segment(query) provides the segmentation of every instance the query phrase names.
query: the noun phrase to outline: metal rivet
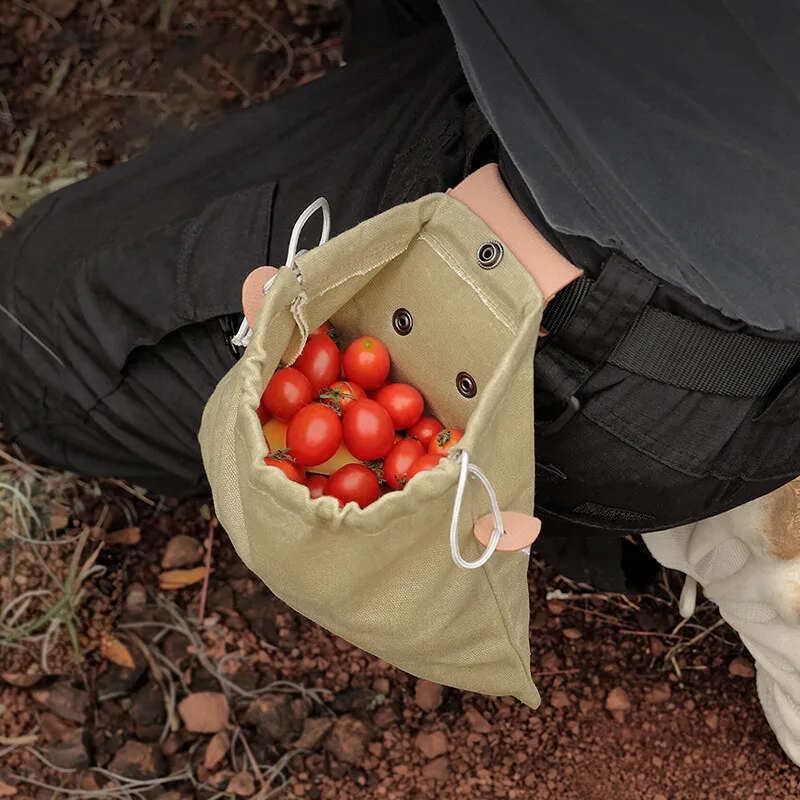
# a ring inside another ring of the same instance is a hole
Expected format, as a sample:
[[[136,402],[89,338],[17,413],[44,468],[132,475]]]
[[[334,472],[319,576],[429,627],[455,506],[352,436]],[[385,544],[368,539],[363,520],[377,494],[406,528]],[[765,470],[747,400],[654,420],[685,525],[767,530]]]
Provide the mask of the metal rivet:
[[[473,398],[477,393],[477,384],[472,376],[465,372],[462,372],[457,375],[456,383],[459,393],[466,398]]]
[[[489,241],[480,246],[478,251],[477,260],[478,265],[484,269],[492,269],[498,265],[502,259],[504,254],[504,249],[502,244],[497,241]]]
[[[403,308],[401,308],[396,310],[393,316],[393,326],[395,331],[398,335],[405,336],[409,334],[413,327],[413,318],[409,311]]]

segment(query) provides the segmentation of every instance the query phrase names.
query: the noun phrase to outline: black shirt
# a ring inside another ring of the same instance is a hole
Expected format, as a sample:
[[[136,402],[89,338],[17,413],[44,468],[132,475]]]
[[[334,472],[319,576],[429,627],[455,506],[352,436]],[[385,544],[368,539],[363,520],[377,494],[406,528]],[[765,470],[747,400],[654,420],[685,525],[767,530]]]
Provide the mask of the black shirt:
[[[671,0],[441,0],[464,66],[477,98],[550,225],[558,231],[588,237],[635,260],[662,279],[685,290],[728,316],[769,330],[800,330],[800,3],[790,0]]]

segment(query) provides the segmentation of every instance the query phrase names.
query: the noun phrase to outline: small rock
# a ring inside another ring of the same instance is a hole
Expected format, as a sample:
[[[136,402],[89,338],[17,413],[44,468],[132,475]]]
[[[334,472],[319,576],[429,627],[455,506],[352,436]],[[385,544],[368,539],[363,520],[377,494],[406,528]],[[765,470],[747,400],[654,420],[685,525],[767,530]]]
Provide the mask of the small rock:
[[[40,725],[42,735],[47,742],[61,742],[75,729],[71,726],[67,725],[63,720],[56,715],[50,712],[43,712],[40,716]]]
[[[153,741],[159,738],[166,720],[166,712],[163,694],[161,690],[155,682],[148,682],[133,697],[129,713],[134,722],[136,734],[139,739],[147,741]]]
[[[373,687],[376,692],[385,696],[389,695],[391,689],[391,685],[389,680],[385,678],[378,678],[373,683]]]
[[[222,731],[215,734],[211,739],[207,747],[203,763],[206,769],[210,771],[215,769],[226,756],[228,753],[230,742],[227,732]]]
[[[347,763],[356,763],[363,757],[372,734],[367,725],[357,718],[350,716],[343,716],[336,720],[325,745],[327,750],[340,761]]]
[[[645,695],[645,700],[647,703],[654,704],[665,702],[671,698],[671,690],[668,684],[661,683],[648,690]]]
[[[612,712],[629,710],[632,706],[629,697],[623,688],[617,687],[610,692],[607,697],[605,703],[606,709]]]
[[[252,702],[244,716],[244,721],[256,727],[258,733],[269,742],[282,742],[295,734],[295,721],[293,717],[291,696],[276,694],[274,695],[266,695]]]
[[[365,711],[374,707],[375,691],[367,687],[351,687],[341,692],[337,693],[331,705],[332,710],[338,713],[345,713],[349,711]]]
[[[390,705],[384,705],[376,711],[373,717],[374,724],[379,728],[388,728],[392,726],[396,723],[397,719],[394,711]]]
[[[712,730],[717,730],[719,723],[719,717],[717,713],[713,712],[710,712],[705,715],[705,724]]]
[[[741,657],[737,657],[730,662],[729,669],[729,673],[734,676],[752,679],[755,675],[755,671],[752,664],[748,659]]]
[[[88,748],[88,732],[83,728],[75,729],[63,736],[60,740],[49,745],[43,749],[45,757],[59,768],[66,769],[73,769],[78,770],[88,768],[91,763]]]
[[[422,770],[422,777],[428,780],[441,781],[447,780],[449,776],[449,760],[447,756],[442,756],[426,764]]]
[[[105,674],[98,679],[96,689],[99,702],[105,702],[109,700],[130,694],[139,682],[145,670],[145,664],[143,663],[132,670],[116,665],[112,665]]]
[[[23,673],[5,672],[0,674],[0,678],[5,682],[13,686],[21,688],[28,688],[38,683],[42,679],[42,674],[38,672],[28,673]]]
[[[217,692],[196,692],[183,699],[178,707],[178,711],[186,727],[190,731],[200,733],[215,733],[224,729],[228,721],[229,713],[229,703],[224,694]]]
[[[204,546],[193,537],[181,534],[170,538],[160,565],[165,569],[172,569],[192,566],[201,561],[204,555]]]
[[[239,772],[232,777],[226,788],[226,793],[233,794],[242,797],[251,797],[255,792],[255,781],[253,776],[248,772]]]
[[[131,527],[105,534],[104,540],[107,545],[114,546],[124,546],[131,547],[139,544],[141,540],[141,529],[138,527]]]
[[[444,693],[444,687],[438,684],[425,680],[421,679],[417,681],[415,691],[415,701],[418,707],[427,711],[432,711],[438,708],[442,704]]]
[[[77,6],[77,0],[40,0],[39,7],[44,11],[58,20],[64,20],[73,13]]]
[[[449,748],[447,735],[441,731],[421,731],[416,738],[416,745],[425,756],[430,759],[434,759],[447,753]]]
[[[214,788],[221,789],[227,786],[230,781],[233,777],[234,773],[229,770],[223,770],[209,777],[208,781]]]
[[[165,741],[162,745],[162,750],[165,756],[172,757],[181,750],[189,743],[195,741],[195,735],[183,728],[176,732],[170,733]]]
[[[557,690],[551,693],[550,702],[555,708],[563,708],[570,705],[570,700],[568,695],[565,691]]]
[[[15,50],[11,48],[5,47],[0,49],[0,66],[12,66],[18,63],[21,59],[21,55]],[[51,528],[54,524],[54,518],[51,517]]]
[[[167,765],[160,747],[153,743],[146,744],[133,740],[129,740],[120,749],[108,767],[108,771],[136,780],[151,780],[165,776],[167,772]]]
[[[32,693],[34,700],[64,719],[82,724],[86,722],[89,703],[87,694],[64,683],[59,683],[48,689],[39,690]]]
[[[126,595],[125,603],[128,610],[137,610],[146,604],[147,600],[147,595],[145,587],[140,583],[134,583],[129,586]]]
[[[475,707],[469,707],[466,711],[465,716],[473,731],[480,734],[487,734],[493,731],[493,726]]]
[[[568,628],[563,630],[563,635],[567,638],[571,640],[576,640],[581,639],[583,635],[580,630],[573,628]]]
[[[322,743],[334,724],[334,719],[323,717],[316,717],[307,719],[302,733],[298,740],[293,744],[293,749],[306,749],[312,751],[318,748]]]

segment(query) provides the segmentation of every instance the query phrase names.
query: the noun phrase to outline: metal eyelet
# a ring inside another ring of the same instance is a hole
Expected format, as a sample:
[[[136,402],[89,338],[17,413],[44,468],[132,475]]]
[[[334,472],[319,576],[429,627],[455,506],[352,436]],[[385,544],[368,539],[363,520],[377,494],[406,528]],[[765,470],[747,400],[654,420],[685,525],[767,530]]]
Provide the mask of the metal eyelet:
[[[504,254],[504,250],[503,246],[500,242],[492,240],[485,243],[478,248],[477,262],[480,267],[487,270],[495,268],[501,261]]]
[[[460,394],[466,398],[472,398],[476,396],[477,392],[477,384],[472,376],[465,372],[458,373],[456,380],[456,385]]]
[[[413,327],[413,318],[409,311],[403,308],[401,308],[396,310],[393,316],[393,327],[396,333],[401,336],[405,336],[409,334]]]

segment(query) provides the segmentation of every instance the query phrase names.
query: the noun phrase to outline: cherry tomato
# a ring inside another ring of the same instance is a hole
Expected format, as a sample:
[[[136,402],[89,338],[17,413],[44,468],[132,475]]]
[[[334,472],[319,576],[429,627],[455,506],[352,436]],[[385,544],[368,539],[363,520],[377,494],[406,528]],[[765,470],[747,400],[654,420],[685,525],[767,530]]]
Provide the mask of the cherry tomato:
[[[262,428],[270,454],[286,449],[286,434],[289,424],[274,417],[266,423]]]
[[[325,494],[325,490],[328,482],[328,477],[321,475],[312,474],[307,477],[306,485],[308,487],[311,499],[317,499]]]
[[[325,494],[336,498],[340,501],[340,505],[355,501],[362,509],[377,500],[380,495],[380,489],[377,477],[371,470],[361,464],[353,464],[342,467],[329,478]]]
[[[314,336],[309,339],[301,354],[292,366],[305,375],[309,381],[313,392],[315,396],[323,389],[329,386],[338,379],[341,371],[341,355],[335,343],[327,336]]]
[[[393,383],[380,390],[374,399],[389,412],[396,430],[404,430],[414,425],[421,419],[424,408],[424,401],[419,391],[410,385],[401,383]]]
[[[406,483],[410,482],[415,476],[422,472],[430,470],[438,466],[441,460],[441,456],[428,454],[421,457],[409,470],[407,476]]]
[[[307,377],[297,369],[291,368],[284,368],[275,372],[269,382],[262,396],[262,404],[271,415],[288,422],[301,408],[311,403],[312,398],[312,387]]]
[[[431,440],[443,430],[443,426],[435,418],[425,416],[407,430],[407,436],[418,439],[427,450],[430,444]]]
[[[272,456],[266,456],[264,459],[266,465],[280,469],[292,481],[302,484],[306,482],[305,470],[290,459]]]
[[[428,452],[433,455],[446,456],[450,453],[451,448],[459,442],[463,437],[463,432],[453,429],[444,429],[432,439],[429,445]]]
[[[410,438],[402,440],[395,444],[386,456],[383,463],[383,469],[386,482],[393,489],[403,489],[408,479],[408,474],[413,465],[426,455],[425,447],[416,439]]]
[[[352,455],[362,461],[370,461],[383,458],[393,446],[395,433],[391,418],[386,410],[374,400],[362,399],[352,402],[342,421],[343,435],[345,444]]]
[[[330,336],[332,331],[332,327],[329,322],[325,322],[309,334],[309,338],[320,336]]]
[[[272,416],[266,408],[263,401],[263,395],[262,400],[257,410],[257,414],[259,421],[262,426],[266,424],[272,417]]]
[[[387,380],[382,383],[374,389],[367,391],[366,394],[369,399],[375,399],[378,393],[385,387],[391,385],[391,382]]]
[[[363,337],[356,340],[345,350],[342,361],[345,377],[355,382],[367,391],[378,388],[387,378],[390,370],[390,359],[388,351],[384,344],[374,337]]]
[[[334,410],[320,403],[315,403],[300,410],[290,422],[287,432],[287,446],[290,454],[297,463],[306,467],[316,466],[330,459],[337,451],[342,441],[342,426],[338,416]]]
[[[356,400],[366,398],[366,393],[362,388],[352,381],[337,381],[323,391],[320,395],[320,401],[330,406],[339,413],[343,415],[350,404]]]

